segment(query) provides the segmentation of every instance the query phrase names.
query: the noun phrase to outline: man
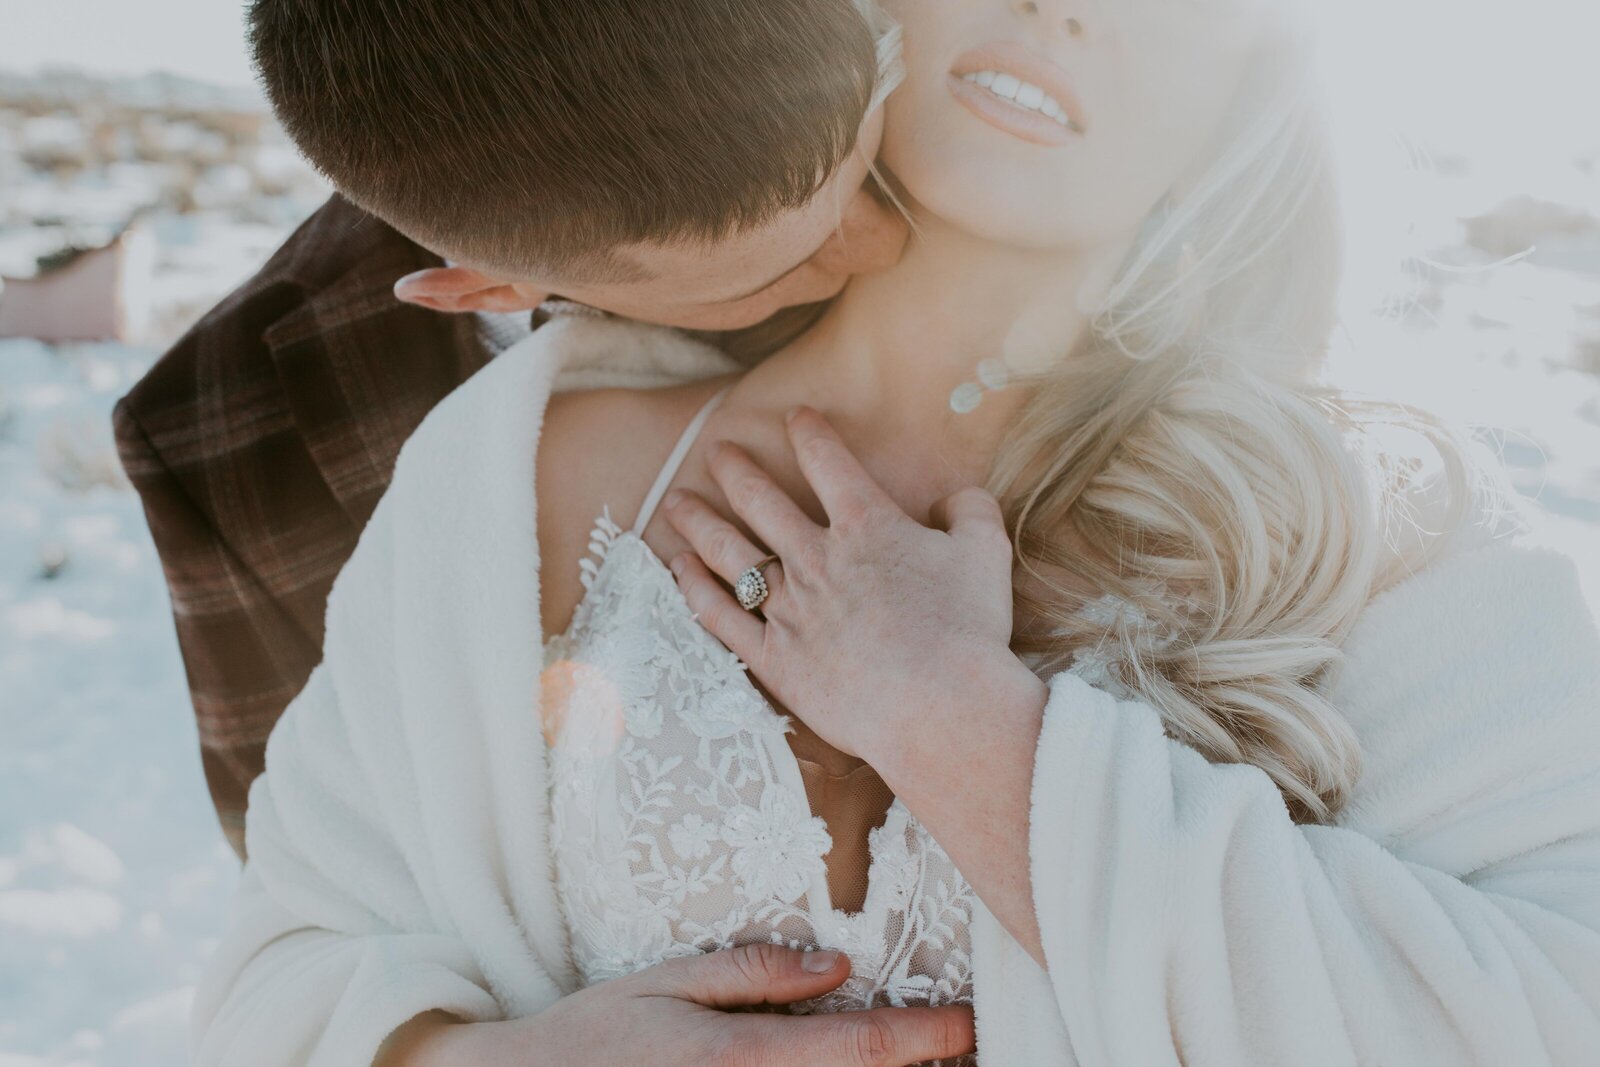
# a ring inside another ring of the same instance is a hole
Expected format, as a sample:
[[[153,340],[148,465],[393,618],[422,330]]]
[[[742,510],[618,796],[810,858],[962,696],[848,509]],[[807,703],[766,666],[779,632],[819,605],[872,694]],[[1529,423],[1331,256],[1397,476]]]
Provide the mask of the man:
[[[883,89],[873,34],[854,0],[363,0],[253,0],[249,18],[257,64],[278,115],[302,149],[340,190],[254,277],[193,329],[115,409],[122,461],[142,498],[168,578],[211,791],[230,841],[243,857],[245,804],[273,726],[320,660],[327,594],[388,484],[401,443],[439,400],[528,330],[529,314],[553,294],[611,312],[699,330],[756,329],[728,339],[729,349],[754,359],[782,340],[768,316],[832,297],[852,273],[897,260],[905,233],[863,187],[880,132],[875,98]],[[827,1019],[765,1019],[718,1009],[801,1000],[838,986],[849,975],[836,953],[801,953],[762,943],[663,965],[565,997],[551,1011],[501,1024],[465,1025],[446,1012],[425,1010],[387,1035],[373,1062],[388,1067],[467,1062],[522,1062],[532,1050],[557,1062],[702,1063],[713,1050],[736,1048],[741,1061],[791,1065],[901,1064],[964,1054],[973,1048],[971,1010],[956,1006],[843,1013]],[[237,1060],[227,1027],[201,1005],[207,1044],[227,1044],[218,1063]]]
[[[645,0],[317,3],[307,0],[255,0],[249,16],[256,61],[275,110],[303,151],[341,190],[247,283],[192,329],[117,406],[114,423],[122,462],[142,498],[167,577],[200,733],[204,769],[226,836],[242,858],[247,788],[262,769],[268,733],[321,658],[325,598],[389,481],[399,448],[430,408],[529,328],[529,314],[553,294],[614,313],[699,330],[755,329],[724,338],[730,352],[756,359],[782,340],[781,323],[756,326],[784,308],[802,308],[835,295],[851,273],[884,267],[899,257],[904,227],[863,187],[881,130],[877,50],[854,0],[762,0],[759,19],[727,0],[664,4]],[[439,219],[437,189],[455,189],[458,213]]]

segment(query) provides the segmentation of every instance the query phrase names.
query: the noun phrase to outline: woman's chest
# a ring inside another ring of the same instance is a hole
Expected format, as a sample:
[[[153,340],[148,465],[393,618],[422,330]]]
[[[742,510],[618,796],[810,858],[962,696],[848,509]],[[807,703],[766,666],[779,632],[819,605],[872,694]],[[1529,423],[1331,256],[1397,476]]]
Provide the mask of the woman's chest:
[[[842,949],[852,957],[852,977],[839,991],[798,1010],[824,1011],[888,1004],[938,1004],[970,1000],[971,890],[944,852],[897,801],[869,836],[865,902],[856,913],[835,908],[827,878],[831,833],[808,804],[805,779],[788,739],[790,724],[761,697],[735,658],[695,622],[666,571],[637,538],[615,534],[599,539],[603,557],[589,575],[589,591],[568,632],[547,645],[542,704],[550,743],[551,845],[559,893],[578,970],[589,983],[627,974],[670,958],[759,941]]]

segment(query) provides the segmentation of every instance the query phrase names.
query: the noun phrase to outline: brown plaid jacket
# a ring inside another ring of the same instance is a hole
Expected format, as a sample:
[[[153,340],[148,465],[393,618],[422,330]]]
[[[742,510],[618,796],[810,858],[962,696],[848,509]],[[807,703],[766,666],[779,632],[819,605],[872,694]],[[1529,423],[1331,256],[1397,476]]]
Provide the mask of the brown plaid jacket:
[[[442,261],[379,221],[336,196],[308,220],[259,272],[190,330],[116,406],[113,422],[122,463],[141,498],[166,575],[199,731],[202,761],[211,795],[229,843],[244,857],[244,817],[249,786],[264,768],[265,743],[272,728],[321,659],[327,596],[391,478],[400,447],[430,409],[490,359],[473,316],[446,316],[402,304],[391,295],[395,279]],[[804,331],[823,309],[815,305],[789,309],[757,327],[731,334],[697,335],[751,365]]]
[[[213,310],[154,365],[115,409],[114,424],[121,461],[140,496],[164,567],[198,725],[203,767],[229,843],[243,856],[246,791],[264,766],[265,743],[272,727],[321,659],[326,596],[389,482],[400,446],[432,407],[489,360],[472,316],[445,316],[401,304],[390,293],[396,278],[441,261],[385,225],[336,196],[307,221],[252,279]]]

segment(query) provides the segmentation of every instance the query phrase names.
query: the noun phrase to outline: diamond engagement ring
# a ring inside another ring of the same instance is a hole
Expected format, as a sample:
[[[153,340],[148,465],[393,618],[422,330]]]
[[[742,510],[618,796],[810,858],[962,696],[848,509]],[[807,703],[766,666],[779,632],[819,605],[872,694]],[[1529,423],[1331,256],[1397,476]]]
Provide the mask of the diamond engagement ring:
[[[763,573],[763,567],[779,561],[777,556],[768,556],[740,574],[734,585],[733,590],[738,602],[745,610],[753,612],[760,608],[769,595],[769,587]]]

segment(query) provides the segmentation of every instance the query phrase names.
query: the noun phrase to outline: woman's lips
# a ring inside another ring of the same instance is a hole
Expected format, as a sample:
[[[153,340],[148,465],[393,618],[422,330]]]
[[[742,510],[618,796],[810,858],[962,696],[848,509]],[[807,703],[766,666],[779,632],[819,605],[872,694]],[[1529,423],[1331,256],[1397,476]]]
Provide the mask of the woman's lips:
[[[947,82],[952,95],[975,116],[1000,129],[1029,142],[1049,146],[1066,145],[1086,129],[1083,107],[1063,69],[1020,45],[1002,41],[969,51],[956,60]]]

